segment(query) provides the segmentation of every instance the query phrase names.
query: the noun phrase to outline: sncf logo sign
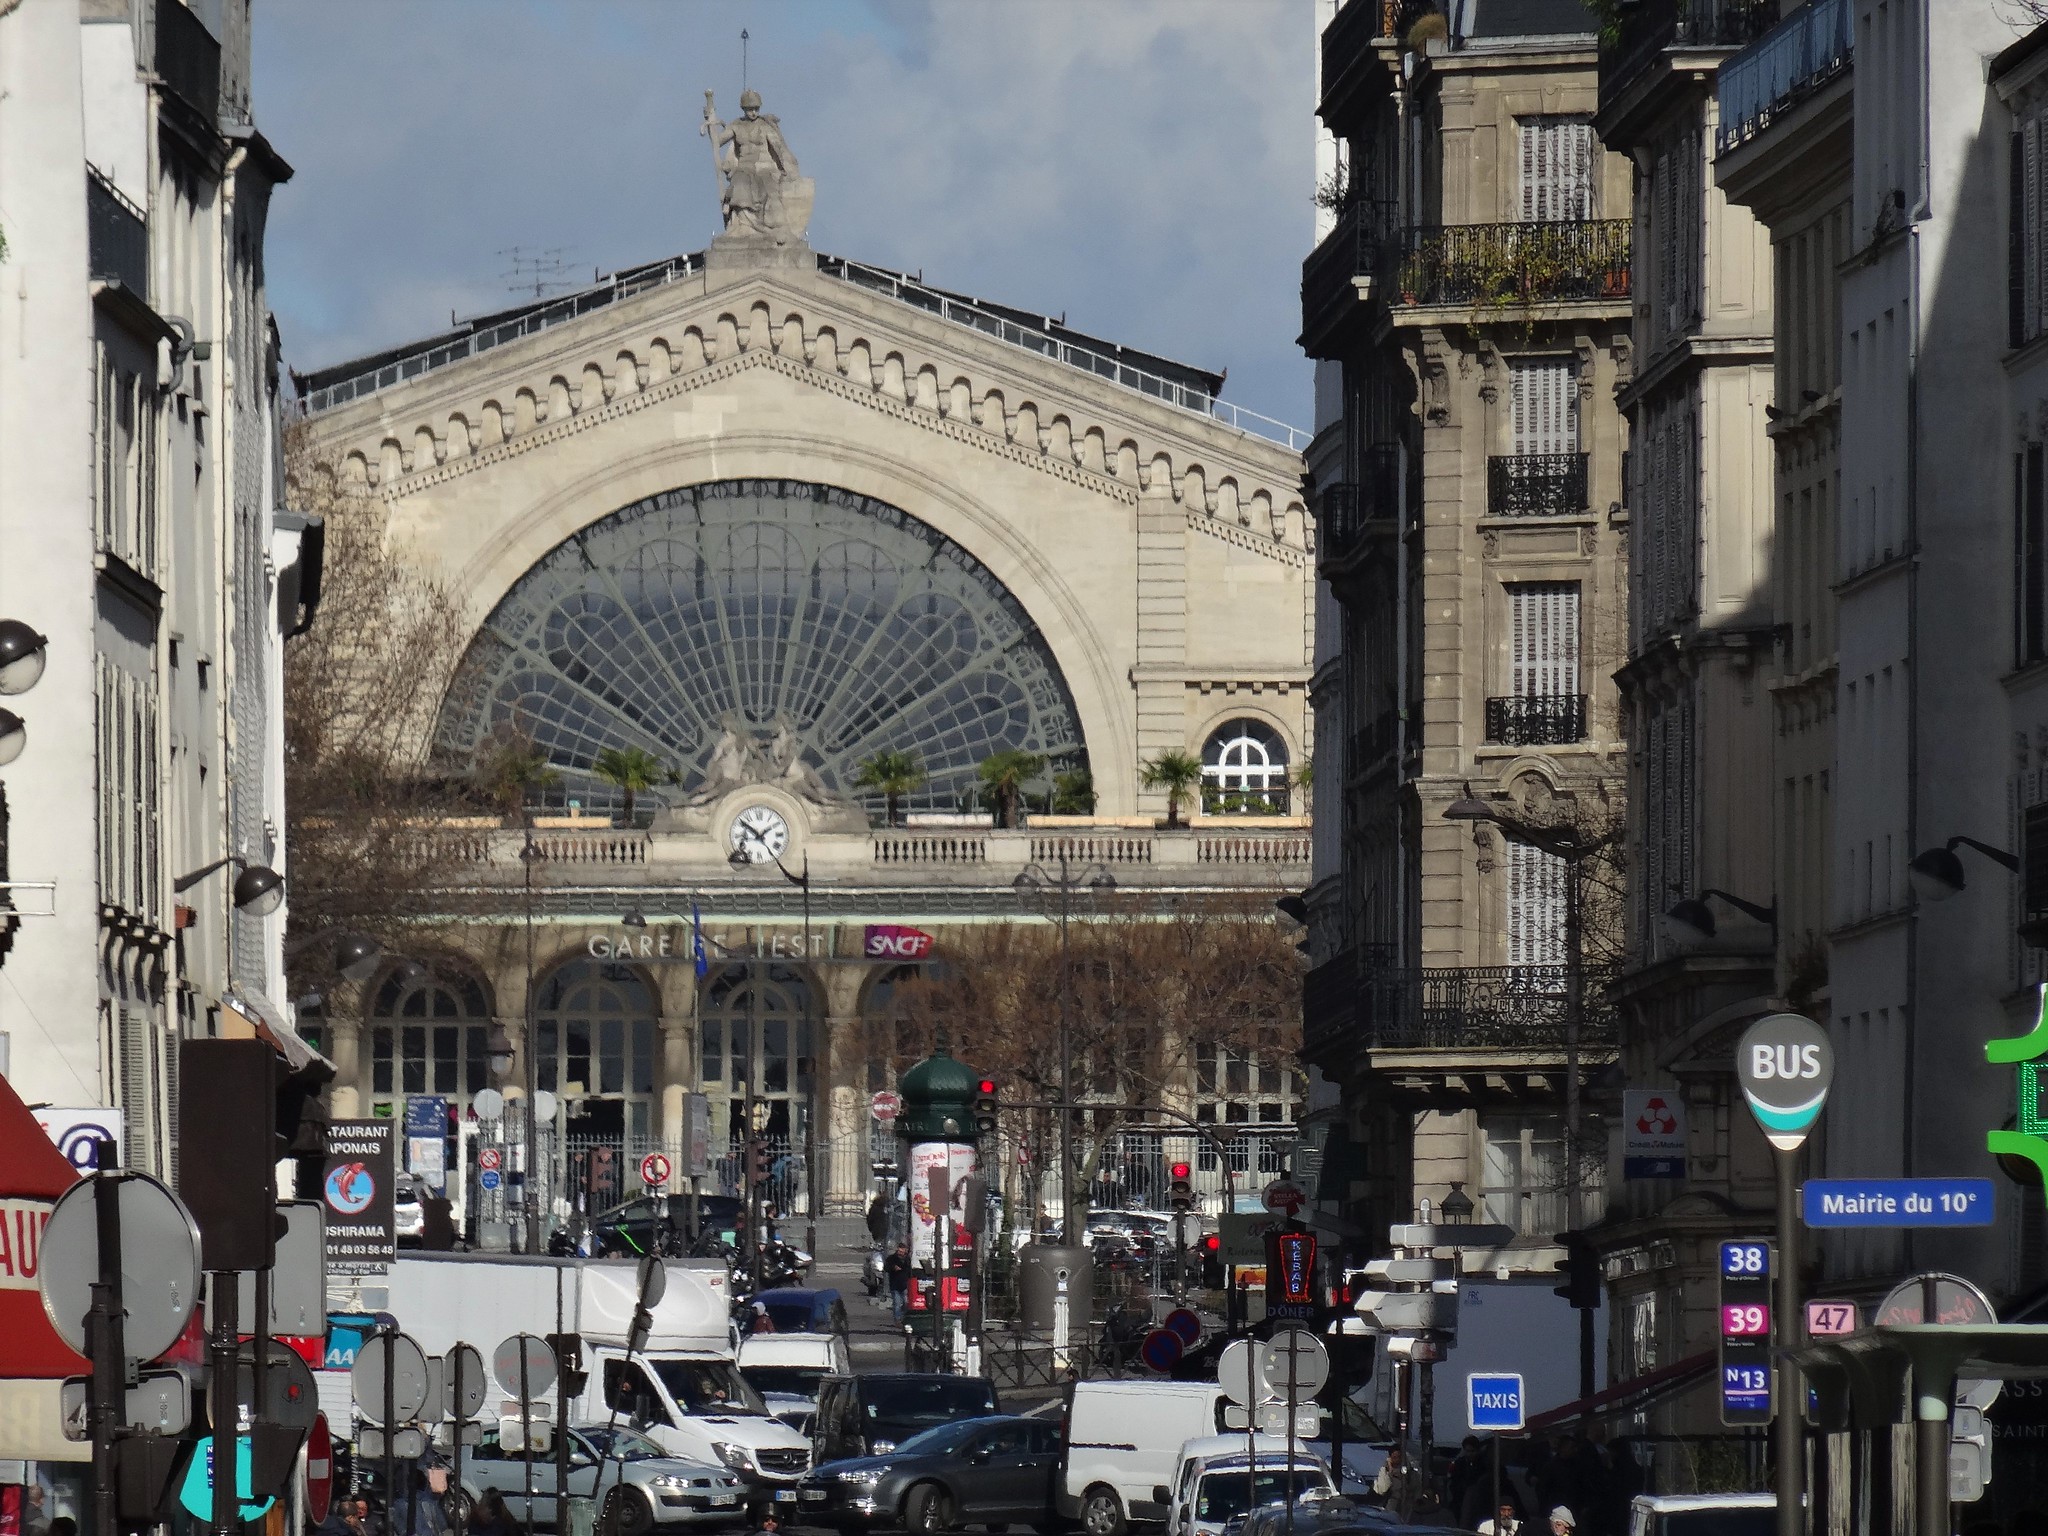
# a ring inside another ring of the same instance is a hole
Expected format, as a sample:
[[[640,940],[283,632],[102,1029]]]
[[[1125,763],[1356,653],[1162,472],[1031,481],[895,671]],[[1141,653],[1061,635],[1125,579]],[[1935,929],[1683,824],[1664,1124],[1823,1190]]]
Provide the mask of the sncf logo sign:
[[[870,924],[865,927],[863,955],[871,959],[918,960],[928,957],[934,941],[931,934],[909,926],[889,924]]]

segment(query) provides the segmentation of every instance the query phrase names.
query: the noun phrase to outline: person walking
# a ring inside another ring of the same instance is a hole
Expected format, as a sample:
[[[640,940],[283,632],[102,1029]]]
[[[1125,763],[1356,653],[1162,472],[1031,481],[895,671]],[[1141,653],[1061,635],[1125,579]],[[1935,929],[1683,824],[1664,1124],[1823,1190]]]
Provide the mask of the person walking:
[[[891,1298],[892,1315],[897,1324],[903,1322],[906,1310],[911,1268],[907,1245],[899,1242],[895,1249],[884,1261],[884,1272]]]
[[[1395,1445],[1388,1450],[1386,1459],[1373,1483],[1373,1492],[1381,1498],[1383,1506],[1402,1523],[1412,1523],[1422,1488],[1422,1476],[1408,1461],[1403,1446]]]
[[[468,1536],[524,1536],[524,1528],[512,1515],[499,1490],[493,1488],[485,1490],[472,1509],[467,1525]]]

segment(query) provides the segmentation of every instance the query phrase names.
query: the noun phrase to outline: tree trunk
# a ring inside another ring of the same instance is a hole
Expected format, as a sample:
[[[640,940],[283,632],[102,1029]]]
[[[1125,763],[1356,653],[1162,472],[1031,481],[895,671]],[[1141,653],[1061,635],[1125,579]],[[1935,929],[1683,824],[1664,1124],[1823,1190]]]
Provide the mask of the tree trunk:
[[[635,824],[635,790],[630,786],[623,786],[624,806],[624,824],[627,829],[631,829]]]
[[[886,820],[889,827],[895,827],[898,823],[898,816],[899,798],[897,794],[889,791],[886,795]]]

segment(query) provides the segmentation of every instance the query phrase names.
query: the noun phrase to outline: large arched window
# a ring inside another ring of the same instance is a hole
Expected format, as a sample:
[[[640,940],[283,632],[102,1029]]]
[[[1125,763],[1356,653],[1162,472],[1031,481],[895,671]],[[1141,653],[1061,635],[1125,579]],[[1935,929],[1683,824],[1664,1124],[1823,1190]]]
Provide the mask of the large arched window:
[[[1275,730],[1257,719],[1241,718],[1226,722],[1210,736],[1203,750],[1203,807],[1206,814],[1285,814],[1289,807],[1288,757],[1285,742]]]
[[[432,1095],[447,1099],[451,1108],[466,1109],[471,1095],[491,1085],[487,1052],[490,1009],[482,984],[470,977],[438,975],[414,963],[388,973],[373,995],[367,1026],[370,1040],[372,1114],[403,1119],[407,1098]]]
[[[786,965],[760,961],[730,965],[713,973],[706,984],[701,1007],[700,1080],[712,1104],[714,1138],[741,1139],[745,1133],[748,1099],[753,1103],[754,1132],[794,1147],[802,1138],[811,1105],[815,1016],[807,1016],[808,985],[802,972]]]
[[[1048,644],[1017,598],[965,549],[899,508],[831,486],[776,480],[730,480],[666,491],[616,512],[576,534],[523,575],[478,631],[442,709],[441,748],[452,761],[472,761],[495,729],[530,734],[559,776],[542,799],[616,807],[620,793],[593,772],[606,748],[641,748],[672,770],[676,782],[639,796],[643,808],[717,790],[732,779],[735,754],[755,776],[803,765],[828,792],[854,797],[879,818],[885,797],[857,785],[861,765],[883,752],[904,751],[916,758],[923,781],[900,797],[902,810],[959,811],[980,791],[979,764],[998,751],[1025,750],[1066,769],[1086,766],[1077,712]]]
[[[576,960],[560,966],[543,980],[536,1001],[536,1072],[539,1088],[556,1094],[565,1102],[569,1137],[646,1140],[653,1133],[657,1010],[650,988],[632,966],[593,960]]]

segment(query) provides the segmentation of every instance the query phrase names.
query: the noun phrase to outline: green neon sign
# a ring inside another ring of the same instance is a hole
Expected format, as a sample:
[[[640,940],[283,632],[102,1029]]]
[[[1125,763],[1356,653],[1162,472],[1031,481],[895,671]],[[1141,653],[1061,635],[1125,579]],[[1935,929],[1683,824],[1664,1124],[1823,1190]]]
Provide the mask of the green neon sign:
[[[2048,983],[2037,987],[2037,1016],[2034,1028],[2027,1035],[1990,1040],[1984,1046],[1989,1063],[2017,1065],[2017,1130],[1994,1130],[1987,1133],[1987,1149],[1995,1156],[2017,1156],[2029,1159],[2041,1170],[2044,1180],[2048,1182],[2048,1114],[2042,1088],[2048,1085]]]

